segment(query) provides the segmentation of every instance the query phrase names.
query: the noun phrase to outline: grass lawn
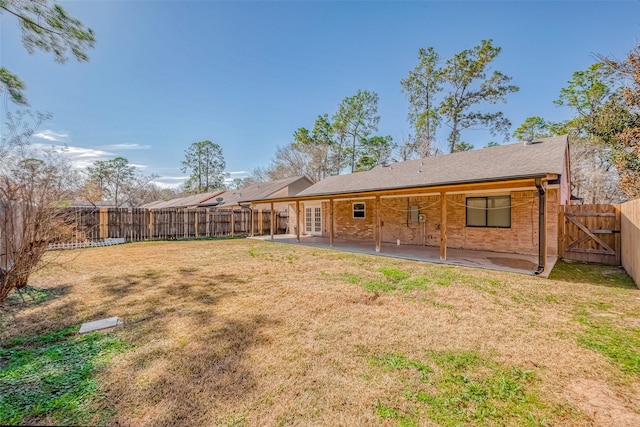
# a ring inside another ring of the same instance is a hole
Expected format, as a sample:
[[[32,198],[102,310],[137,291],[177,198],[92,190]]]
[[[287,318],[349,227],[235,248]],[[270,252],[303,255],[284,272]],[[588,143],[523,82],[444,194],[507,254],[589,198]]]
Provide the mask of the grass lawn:
[[[0,424],[247,426],[261,425],[366,426],[540,426],[640,426],[640,292],[620,268],[560,262],[548,280],[532,276],[439,265],[252,240],[139,243],[50,254],[54,263],[34,276],[24,296],[13,294],[0,315]],[[126,325],[115,330],[77,336],[80,323],[113,316],[124,318]]]

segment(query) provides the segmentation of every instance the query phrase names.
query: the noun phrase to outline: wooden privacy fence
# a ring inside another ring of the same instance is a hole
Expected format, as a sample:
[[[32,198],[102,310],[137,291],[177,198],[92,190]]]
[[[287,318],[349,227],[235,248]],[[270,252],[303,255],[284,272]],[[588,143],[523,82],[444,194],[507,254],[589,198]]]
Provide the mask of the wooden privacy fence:
[[[627,272],[634,280],[636,285],[640,286],[640,199],[626,202],[620,205],[621,217],[621,251],[622,265]]]
[[[601,263],[617,265],[621,265],[621,220],[619,205],[597,204],[590,205],[572,205],[560,206],[559,228],[558,239],[559,256],[566,259],[580,261]]]
[[[84,242],[118,238],[123,238],[128,241],[187,239],[214,237],[271,234],[271,211],[265,210],[238,209],[180,208],[156,209],[152,210],[137,208],[132,209],[122,208],[67,208],[64,213],[68,223],[73,232],[68,235],[60,236],[56,243]],[[288,212],[275,212],[274,225],[274,234],[282,234],[288,232]]]

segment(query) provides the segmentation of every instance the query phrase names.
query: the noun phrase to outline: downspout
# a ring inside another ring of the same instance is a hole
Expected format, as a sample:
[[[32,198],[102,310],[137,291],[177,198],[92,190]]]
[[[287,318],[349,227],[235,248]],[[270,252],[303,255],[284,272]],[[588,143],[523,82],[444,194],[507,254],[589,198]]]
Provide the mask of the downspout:
[[[545,208],[544,210],[546,194],[544,189],[542,185],[542,178],[535,178],[535,185],[538,190],[539,202],[539,227],[538,234],[539,238],[538,247],[538,265],[537,269],[533,274],[538,275],[543,272],[545,268],[544,249],[546,245],[546,236],[543,231],[545,226]]]

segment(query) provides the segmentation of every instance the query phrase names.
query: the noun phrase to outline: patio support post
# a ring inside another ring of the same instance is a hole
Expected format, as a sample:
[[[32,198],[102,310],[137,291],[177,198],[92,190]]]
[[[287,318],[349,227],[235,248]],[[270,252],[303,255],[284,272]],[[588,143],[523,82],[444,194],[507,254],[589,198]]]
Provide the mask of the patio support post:
[[[441,212],[440,235],[440,260],[446,260],[447,238],[447,209],[446,192],[440,193],[441,203]]]
[[[270,201],[270,237],[272,241],[274,238],[274,227],[275,221],[274,203]]]
[[[334,241],[334,206],[333,199],[329,199],[329,215],[330,219],[329,220],[330,224],[329,225],[330,227],[329,232],[330,242],[330,246],[333,247]]]
[[[254,216],[254,210],[255,210],[254,206],[251,206],[251,235],[253,238],[254,234],[254,221],[255,223]]]
[[[296,239],[299,244],[300,241],[300,204],[299,200],[296,200]]]
[[[375,209],[374,227],[375,249],[376,252],[380,252],[381,246],[381,224],[380,217],[381,219],[380,210],[380,196],[376,196],[375,201],[375,206],[374,211]]]

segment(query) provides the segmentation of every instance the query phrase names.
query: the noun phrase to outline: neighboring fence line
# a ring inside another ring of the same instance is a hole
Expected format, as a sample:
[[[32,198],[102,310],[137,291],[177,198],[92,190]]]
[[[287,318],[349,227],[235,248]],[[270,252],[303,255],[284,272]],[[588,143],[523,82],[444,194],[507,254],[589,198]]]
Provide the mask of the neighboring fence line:
[[[627,272],[634,280],[636,285],[640,286],[640,199],[626,202],[620,205],[621,217],[621,237],[622,265]]]
[[[69,228],[69,234],[61,235],[54,244],[59,247],[80,242],[103,241],[107,239],[124,239],[128,241],[186,239],[250,235],[271,235],[271,212],[267,210],[253,210],[246,208],[229,210],[204,208],[169,208],[165,209],[119,208],[65,208],[65,214]],[[275,212],[274,234],[287,234],[288,212]]]

